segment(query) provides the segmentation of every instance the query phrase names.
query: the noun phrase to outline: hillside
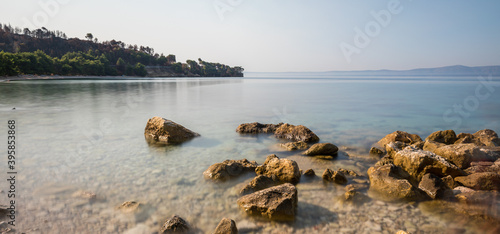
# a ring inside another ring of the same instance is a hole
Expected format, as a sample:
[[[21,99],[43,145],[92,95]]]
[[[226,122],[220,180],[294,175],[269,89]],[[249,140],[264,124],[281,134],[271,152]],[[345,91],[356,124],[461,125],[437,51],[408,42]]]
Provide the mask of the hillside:
[[[225,64],[206,62],[201,59],[196,60],[188,60],[184,63],[177,62],[174,54],[166,55],[155,53],[154,49],[146,46],[128,45],[124,42],[115,40],[100,42],[90,32],[86,36],[87,40],[75,38],[67,38],[65,33],[58,31],[51,31],[45,28],[30,30],[0,24],[0,76],[10,76],[24,74],[49,75],[82,75],[105,76],[149,76],[148,71],[157,69],[169,71],[168,73],[155,73],[159,75],[185,77],[242,77],[244,68],[240,67],[231,67]]]

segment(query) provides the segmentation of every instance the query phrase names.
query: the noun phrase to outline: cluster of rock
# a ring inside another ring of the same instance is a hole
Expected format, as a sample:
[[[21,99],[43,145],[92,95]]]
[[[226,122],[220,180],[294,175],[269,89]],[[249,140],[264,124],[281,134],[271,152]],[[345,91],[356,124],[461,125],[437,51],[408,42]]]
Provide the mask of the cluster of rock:
[[[393,200],[420,201],[436,199],[451,201],[458,200],[469,204],[480,197],[489,196],[499,198],[498,193],[500,189],[500,140],[494,131],[486,129],[473,134],[463,133],[456,135],[453,130],[439,131],[432,133],[423,141],[418,135],[397,131],[387,135],[377,143],[379,148],[371,148],[370,153],[383,156],[373,167],[369,168],[368,173],[370,181],[370,191],[387,200]]]
[[[256,123],[247,123],[241,124],[237,127],[236,132],[241,133],[253,134],[260,133],[274,133],[275,137],[298,142],[301,141],[307,143],[314,143],[319,141],[319,137],[315,134],[308,128],[302,125],[291,125],[287,123],[271,124],[263,124],[255,122]]]

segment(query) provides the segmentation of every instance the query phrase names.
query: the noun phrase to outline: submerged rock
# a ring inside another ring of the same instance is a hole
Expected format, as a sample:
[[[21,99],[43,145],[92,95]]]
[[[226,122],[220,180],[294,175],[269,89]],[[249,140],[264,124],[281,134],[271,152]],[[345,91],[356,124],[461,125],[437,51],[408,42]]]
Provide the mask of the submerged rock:
[[[274,124],[263,124],[256,122],[252,123],[247,123],[241,124],[237,127],[236,132],[241,133],[248,133],[252,134],[263,133],[274,133],[278,127],[282,125],[284,123]]]
[[[467,187],[478,190],[495,190],[500,191],[500,174],[495,173],[491,172],[482,172],[480,173],[475,173],[467,176],[463,176],[455,177],[455,181]]]
[[[387,164],[382,166],[369,168],[368,173],[370,181],[370,191],[377,193],[378,195],[382,195],[381,199],[388,200],[400,200],[413,201],[424,200],[428,197],[424,193],[410,183],[407,179],[409,176],[403,169],[392,164]]]
[[[286,182],[295,184],[299,182],[301,175],[299,168],[296,162],[292,160],[288,159],[281,159],[276,156],[275,154],[267,156],[266,160],[263,165],[259,166],[255,169],[256,174],[258,175],[275,176],[278,180],[282,182]]]
[[[164,118],[158,117],[154,117],[149,119],[146,126],[144,134],[147,141],[152,143],[173,144],[178,144],[189,140],[200,135],[170,120]]]
[[[375,147],[372,147],[369,152],[371,155],[375,155],[380,157],[384,155],[384,151]]]
[[[309,147],[307,143],[302,141],[297,141],[299,142],[289,142],[281,144],[279,145],[283,148],[287,149],[289,151],[300,150],[304,150],[308,148]]]
[[[387,135],[378,142],[378,146],[379,145],[385,149],[386,145],[392,142],[402,142],[408,144],[412,144],[417,143],[422,141],[422,140],[418,135],[414,134],[410,134],[406,132],[402,131],[396,131]]]
[[[248,184],[244,187],[243,187],[239,193],[241,194],[239,195],[245,195],[249,194],[271,187],[278,185],[280,183],[275,176],[270,176],[258,175]]]
[[[336,156],[338,151],[338,147],[333,144],[329,143],[317,143],[313,145],[308,149],[308,150],[303,153],[304,155],[309,156],[327,155],[330,156]]]
[[[338,171],[334,171],[330,169],[326,169],[323,174],[322,176],[323,180],[333,182],[342,185],[347,184],[348,181],[346,177],[342,172]]]
[[[247,214],[265,217],[271,220],[282,221],[289,221],[294,220],[298,203],[297,190],[291,183],[287,183],[282,185],[276,186],[250,194],[242,197],[238,199],[237,203]]]
[[[236,224],[234,220],[227,218],[223,218],[215,229],[214,234],[238,234],[238,230]]]
[[[173,216],[173,217],[165,221],[160,231],[160,233],[166,234],[167,233],[189,233],[190,227],[188,223],[183,219],[180,217],[176,215]]]
[[[366,195],[358,190],[355,186],[351,185],[349,185],[345,187],[346,192],[344,194],[341,198],[342,203],[351,203],[357,205],[359,205],[366,202],[370,200],[370,198]]]
[[[281,125],[276,129],[275,133],[275,137],[280,138],[281,138],[293,141],[302,141],[308,143],[312,143],[317,142],[319,141],[319,137],[313,132],[308,128],[302,125],[298,125],[296,126],[285,123]]]
[[[313,169],[309,169],[304,172],[304,176],[310,177],[314,177],[315,175],[315,171]]]
[[[437,131],[428,136],[425,140],[426,141],[432,141],[449,145],[450,144],[454,144],[457,139],[456,133],[452,130],[446,130],[442,131]]]
[[[205,179],[209,179],[215,181],[224,181],[229,179],[240,175],[245,172],[250,172],[255,170],[258,166],[255,161],[249,161],[246,159],[239,160],[225,160],[224,162],[211,165],[203,174]]]
[[[117,207],[117,209],[125,213],[131,213],[135,212],[139,210],[140,206],[142,206],[139,202],[133,201],[128,201],[121,204],[121,205]]]

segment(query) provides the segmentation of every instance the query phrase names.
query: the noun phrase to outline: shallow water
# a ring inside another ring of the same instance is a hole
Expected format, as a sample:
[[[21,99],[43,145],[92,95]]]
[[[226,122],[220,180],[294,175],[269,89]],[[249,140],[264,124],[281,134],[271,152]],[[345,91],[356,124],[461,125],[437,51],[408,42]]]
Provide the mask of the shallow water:
[[[374,199],[361,206],[342,205],[336,198],[344,193],[344,186],[325,184],[319,179],[303,180],[298,184],[299,202],[297,220],[292,223],[263,222],[248,217],[239,210],[236,203],[238,189],[244,181],[251,179],[251,174],[225,183],[216,184],[203,180],[202,172],[212,164],[224,160],[245,158],[262,163],[270,153],[296,160],[302,170],[313,168],[319,175],[327,168],[347,168],[366,176],[366,170],[378,160],[366,154],[370,146],[388,133],[398,130],[419,134],[423,139],[433,131],[453,128],[457,132],[472,132],[487,128],[500,132],[500,81],[492,81],[490,88],[480,90],[491,94],[486,98],[478,98],[475,91],[482,83],[475,77],[415,77],[411,78],[387,77],[332,77],[317,79],[287,78],[202,79],[98,80],[66,80],[0,82],[0,132],[7,132],[7,120],[15,119],[18,132],[17,185],[17,231],[38,233],[59,232],[115,233],[129,231],[133,233],[150,233],[158,230],[165,219],[177,213],[202,232],[211,233],[223,217],[234,218],[240,230],[251,232],[302,233],[352,233],[393,233],[400,229],[413,232],[438,233],[455,228],[475,232],[467,226],[449,222],[422,212],[416,204],[387,203]],[[268,135],[250,136],[240,135],[235,132],[237,124],[256,121],[264,123],[286,122],[306,125],[320,137],[322,142],[331,142],[339,146],[342,152],[336,160],[326,161],[301,156],[297,153],[285,152],[276,146],[280,141]],[[162,116],[181,124],[203,135],[179,146],[159,147],[147,145],[143,135],[145,124],[152,116]],[[116,209],[121,203],[132,199],[145,205],[137,214],[127,214]],[[453,113],[454,121],[442,117],[457,104],[470,106],[462,115]],[[96,201],[73,196],[79,189],[97,194]],[[7,203],[6,180],[1,179],[0,204]],[[3,140],[0,147],[7,148]]]

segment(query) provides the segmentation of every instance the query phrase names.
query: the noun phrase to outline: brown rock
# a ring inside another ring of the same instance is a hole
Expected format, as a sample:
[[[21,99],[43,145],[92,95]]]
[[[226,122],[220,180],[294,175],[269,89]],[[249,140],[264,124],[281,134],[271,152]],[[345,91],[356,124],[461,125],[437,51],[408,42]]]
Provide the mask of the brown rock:
[[[371,155],[375,155],[380,157],[384,155],[384,151],[382,151],[382,150],[375,147],[372,147],[369,152]]]
[[[418,135],[414,134],[410,134],[406,132],[400,131],[396,131],[392,133],[387,135],[378,142],[378,144],[384,148],[386,147],[386,145],[392,142],[397,142],[397,141],[409,144],[414,144],[414,143],[422,141],[422,140]]]
[[[477,131],[477,132],[473,134],[474,138],[478,140],[477,141],[485,145],[486,146],[500,146],[500,138],[499,140],[497,133],[494,131],[489,129],[485,129],[483,130]]]
[[[308,143],[312,143],[317,142],[319,141],[319,137],[306,127],[302,125],[300,125],[296,126],[288,124],[282,124],[276,129],[275,134],[276,137],[279,138],[287,139],[293,141],[302,141]]]
[[[454,177],[458,176],[465,175],[465,172],[453,164],[448,161],[444,158],[428,151],[424,151],[410,146],[394,154],[393,160],[395,165],[400,167],[406,171],[411,176],[410,181],[416,185],[426,173],[432,173],[438,176],[443,177],[449,175]]]
[[[442,131],[437,131],[428,136],[425,140],[428,141],[432,141],[449,145],[449,144],[453,144],[457,139],[456,133],[452,130],[446,130]]]
[[[385,147],[387,154],[387,156],[392,157],[393,157],[394,154],[400,151],[409,145],[407,144],[402,142],[396,141],[398,142],[392,142],[388,143]]]
[[[451,175],[447,175],[449,176],[443,177],[440,179],[443,181],[444,185],[450,189],[454,189],[457,186],[455,182],[453,177]]]
[[[342,168],[339,168],[338,171],[344,173],[342,174],[352,176],[356,177],[360,175],[354,171]]]
[[[304,152],[304,155],[308,156],[327,155],[332,156],[336,156],[338,151],[338,147],[330,143],[317,143],[313,145],[308,149],[308,150]]]
[[[427,193],[427,195],[433,199],[440,198],[442,198],[446,196],[450,196],[450,198],[453,194],[451,190],[446,186],[440,178],[432,174],[428,173],[429,174],[425,174],[419,184],[418,188],[426,193]]]
[[[214,181],[224,181],[229,179],[240,175],[245,172],[250,172],[255,170],[258,165],[255,161],[249,161],[246,159],[239,160],[225,160],[224,162],[211,165],[203,174],[206,179],[210,179]]]
[[[134,201],[128,201],[121,204],[121,205],[117,207],[117,209],[125,213],[131,213],[135,212],[143,205],[138,202]]]
[[[282,123],[276,124],[263,124],[256,122],[252,123],[247,123],[241,124],[237,127],[236,132],[241,133],[249,133],[253,134],[262,133],[274,133],[278,127],[282,125]]]
[[[298,202],[297,193],[297,189],[290,182],[282,185],[276,186],[250,194],[242,197],[238,199],[237,203],[247,214],[265,217],[271,220],[284,221],[290,221],[295,219],[295,216]]]
[[[348,180],[347,179],[343,173],[339,171],[334,171],[330,169],[326,169],[323,174],[322,176],[323,180],[332,182],[343,185],[346,184],[347,184]]]
[[[345,202],[356,204],[358,205],[366,202],[370,200],[370,198],[361,192],[356,189],[355,186],[349,185],[347,186],[346,187],[346,191],[343,196],[342,199],[343,203],[347,203]]]
[[[237,229],[235,221],[231,219],[227,218],[223,218],[215,229],[214,234],[238,234],[238,229]]]
[[[282,182],[286,182],[295,184],[299,182],[301,175],[299,168],[296,162],[292,160],[288,159],[281,159],[276,156],[275,154],[267,156],[266,160],[263,165],[259,166],[255,169],[256,174],[258,175],[275,176],[278,180]]]
[[[173,217],[165,221],[160,231],[160,233],[165,233],[163,234],[170,233],[188,233],[190,229],[189,225],[185,220],[180,217],[176,215],[173,216]]]
[[[462,169],[469,167],[472,161],[479,161],[487,159],[487,155],[483,152],[474,144],[457,144],[453,145],[448,145],[434,149],[434,153],[445,158],[457,166]]]
[[[415,187],[406,179],[408,176],[402,169],[392,164],[388,164],[383,166],[377,167],[372,167],[368,169],[368,174],[370,181],[370,191],[382,196],[379,198],[386,200],[397,201],[402,200],[409,201],[424,200],[427,196],[421,191]]]
[[[240,191],[240,195],[245,195],[249,194],[271,187],[272,187],[277,185],[281,183],[276,179],[275,175],[270,177],[268,176],[258,175],[248,184]]]
[[[467,187],[478,190],[495,190],[500,191],[500,175],[496,173],[488,172],[483,172],[481,173],[477,173],[466,176],[463,176],[455,177],[455,181]]]
[[[322,175],[323,180],[330,181],[332,181],[332,176],[334,171],[330,169],[325,169],[324,173]]]
[[[170,120],[165,119],[160,117],[154,117],[149,119],[147,124],[145,130],[144,134],[147,141],[151,143],[172,144],[178,144],[184,142],[200,135]]]
[[[460,193],[455,196],[460,202],[471,205],[477,205],[477,204],[489,206],[491,205],[491,201],[496,201],[500,198],[500,194],[496,191],[486,191],[482,190],[476,191],[472,191]]]
[[[304,150],[308,148],[308,144],[302,141],[297,141],[299,142],[289,142],[281,144],[279,145],[283,148],[287,149],[289,151],[300,150]]]
[[[438,148],[445,146],[446,146],[446,144],[437,142],[431,141],[426,140],[423,147],[423,150],[433,152]]]
[[[468,133],[461,133],[457,135],[457,141],[454,143],[457,144],[475,143],[476,143],[476,140],[475,140],[473,135]]]
[[[304,176],[312,177],[315,176],[315,171],[313,169],[309,169],[304,172]]]

